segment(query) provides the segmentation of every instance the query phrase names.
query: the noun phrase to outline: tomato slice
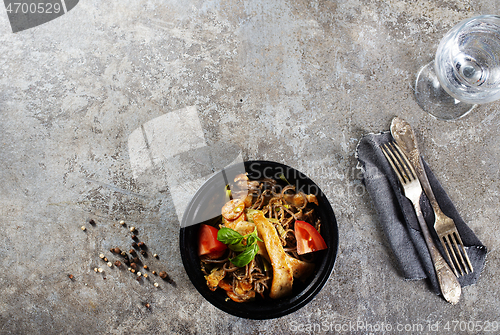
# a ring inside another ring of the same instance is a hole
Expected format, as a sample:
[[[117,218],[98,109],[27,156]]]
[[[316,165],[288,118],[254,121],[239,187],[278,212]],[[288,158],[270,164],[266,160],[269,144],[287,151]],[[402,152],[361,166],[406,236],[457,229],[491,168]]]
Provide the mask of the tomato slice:
[[[294,229],[297,242],[297,253],[300,255],[328,248],[323,238],[317,230],[313,226],[308,223],[304,221],[295,221],[295,225]]]
[[[223,255],[227,248],[227,245],[217,240],[218,229],[214,227],[205,224],[201,224],[200,226],[198,238],[199,243],[198,244],[199,247],[198,252],[199,256],[206,256],[206,258],[214,259],[219,258]]]

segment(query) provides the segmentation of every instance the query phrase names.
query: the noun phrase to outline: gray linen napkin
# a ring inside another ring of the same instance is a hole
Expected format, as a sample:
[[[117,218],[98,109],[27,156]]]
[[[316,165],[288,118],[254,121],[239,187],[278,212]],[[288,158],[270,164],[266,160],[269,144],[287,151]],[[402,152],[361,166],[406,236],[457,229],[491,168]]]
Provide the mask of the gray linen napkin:
[[[359,166],[363,172],[363,181],[371,197],[378,212],[381,226],[388,240],[397,261],[400,269],[407,280],[415,280],[428,278],[434,291],[439,294],[439,287],[434,269],[411,202],[404,195],[396,176],[392,170],[379,146],[394,139],[389,131],[378,134],[370,134],[363,136],[358,145],[356,152],[356,156],[359,162]],[[454,220],[460,235],[468,253],[474,272],[460,277],[459,281],[462,286],[475,284],[479,277],[485,263],[487,249],[465,223],[459,214],[452,202],[424,160],[424,167],[437,200],[443,212]],[[424,217],[437,247],[444,254],[441,245],[433,227],[434,215],[432,208],[425,194],[421,199],[421,204]]]

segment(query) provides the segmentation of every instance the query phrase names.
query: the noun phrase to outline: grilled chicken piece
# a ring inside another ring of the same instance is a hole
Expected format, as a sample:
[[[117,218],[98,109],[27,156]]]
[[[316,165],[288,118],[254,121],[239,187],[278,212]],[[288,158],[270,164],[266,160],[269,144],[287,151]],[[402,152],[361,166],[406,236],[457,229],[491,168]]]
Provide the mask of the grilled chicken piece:
[[[270,258],[273,271],[273,276],[271,288],[269,296],[274,299],[280,298],[288,295],[292,292],[293,278],[293,272],[286,258],[286,254],[281,244],[279,237],[275,228],[264,216],[262,212],[259,212],[252,216],[259,233],[263,240]]]

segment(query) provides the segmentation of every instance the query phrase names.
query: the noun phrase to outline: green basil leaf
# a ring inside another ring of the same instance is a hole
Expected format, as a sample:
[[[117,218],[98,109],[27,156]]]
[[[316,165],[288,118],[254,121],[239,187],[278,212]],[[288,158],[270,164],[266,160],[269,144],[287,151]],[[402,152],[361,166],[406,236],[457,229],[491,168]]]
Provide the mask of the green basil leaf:
[[[225,244],[237,244],[241,242],[242,242],[244,237],[239,233],[232,229],[224,227],[222,227],[218,232],[217,236],[217,240]]]
[[[252,261],[257,253],[259,249],[257,244],[254,244],[250,246],[244,251],[235,257],[230,259],[229,259],[235,266],[242,267],[246,265]]]
[[[256,241],[257,240],[261,242],[264,242],[258,236],[257,228],[255,227],[254,231],[251,233],[244,236],[247,238],[247,245],[251,245],[255,243]]]
[[[245,245],[241,242],[234,244],[229,244],[228,247],[232,250],[237,252],[241,252],[247,249],[247,246]]]

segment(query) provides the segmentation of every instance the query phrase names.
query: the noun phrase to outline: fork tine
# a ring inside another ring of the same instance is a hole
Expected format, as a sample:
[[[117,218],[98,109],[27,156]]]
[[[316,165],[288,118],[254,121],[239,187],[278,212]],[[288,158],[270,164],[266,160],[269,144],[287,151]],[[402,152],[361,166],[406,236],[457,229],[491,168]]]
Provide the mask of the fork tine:
[[[383,144],[381,147],[383,153],[386,158],[390,164],[393,170],[398,178],[400,182],[403,186],[406,182],[398,168],[396,167],[394,162],[395,158],[387,144]]]
[[[385,144],[381,147],[384,154],[388,160],[391,166],[396,173],[400,181],[403,185],[409,182],[415,178],[411,170],[408,170],[408,164],[405,164],[405,162],[401,155],[402,154],[396,144],[392,142]]]
[[[455,261],[457,261],[455,254],[459,254],[458,255],[459,257],[461,262],[456,262],[458,263],[458,267],[462,276],[464,275],[464,274],[462,269],[463,267],[468,275],[468,270],[466,266],[465,267],[465,262],[459,248],[457,241],[456,241],[454,232],[453,232],[449,234],[449,239],[453,242],[450,246],[451,249],[454,256]],[[456,249],[456,253],[454,249]]]
[[[461,247],[462,251],[460,252],[460,247],[459,249],[458,244],[455,244],[458,251],[467,274],[469,273],[469,272],[466,265],[465,267],[465,263],[463,259],[462,258],[462,253],[463,252],[464,255],[469,269],[473,272],[473,268],[467,253],[459,234],[457,233],[459,232],[455,231],[454,234],[457,240]]]
[[[459,264],[450,240],[449,235],[444,235],[440,237],[441,243],[448,259],[449,261],[448,263],[450,264],[456,276],[459,277],[458,271],[457,270],[455,266],[455,264],[450,256],[449,249],[451,250],[453,257],[453,258],[458,266],[462,275],[463,275],[462,269],[461,268]]]
[[[415,170],[414,170],[413,166],[409,161],[407,157],[403,152],[399,145],[395,142],[391,142],[390,144],[393,148],[393,150],[395,154],[398,158],[398,160],[401,164],[409,181],[415,180],[417,179],[417,175]]]

